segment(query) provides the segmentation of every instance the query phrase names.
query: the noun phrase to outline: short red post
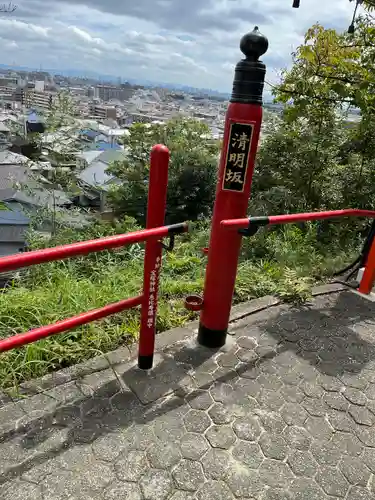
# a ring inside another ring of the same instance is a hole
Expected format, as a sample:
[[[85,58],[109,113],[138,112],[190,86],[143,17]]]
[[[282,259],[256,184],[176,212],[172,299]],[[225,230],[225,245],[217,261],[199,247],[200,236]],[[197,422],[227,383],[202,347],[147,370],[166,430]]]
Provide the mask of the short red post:
[[[374,237],[366,262],[364,271],[358,290],[361,293],[368,295],[371,293],[375,280],[375,239]]]
[[[268,41],[255,26],[253,31],[247,34],[241,39],[240,48],[246,57],[238,63],[236,67],[232,95],[226,116],[224,135],[214,209],[205,280],[203,303],[198,334],[198,342],[207,347],[218,348],[225,344],[235,282],[241,242],[241,236],[238,232],[230,233],[223,228],[220,223],[224,219],[242,218],[246,216],[250,194],[255,158],[259,139],[262,116],[262,96],[265,73],[265,66],[258,58],[267,51]]]
[[[146,370],[152,368],[154,352],[156,327],[156,319],[158,296],[159,276],[162,259],[162,248],[161,243],[156,240],[146,242],[144,265],[143,300],[141,312],[141,321],[139,343],[138,367]],[[169,152],[168,148],[163,145],[155,145],[152,149],[151,153],[147,215],[146,228],[148,229],[163,226],[165,217],[168,180]]]

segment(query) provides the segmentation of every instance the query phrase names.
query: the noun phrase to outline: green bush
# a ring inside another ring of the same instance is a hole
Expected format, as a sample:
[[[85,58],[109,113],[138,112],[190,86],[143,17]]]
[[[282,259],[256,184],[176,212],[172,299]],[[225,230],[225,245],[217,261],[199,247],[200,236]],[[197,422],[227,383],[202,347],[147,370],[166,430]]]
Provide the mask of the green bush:
[[[0,337],[3,338],[135,295],[141,292],[143,276],[143,249],[141,244],[112,252],[106,251],[84,257],[45,264],[33,267],[9,288],[0,294]],[[244,238],[234,297],[234,303],[269,294],[275,294],[288,301],[299,302],[308,298],[311,285],[316,281],[316,276],[328,277],[336,269],[349,262],[357,250],[354,244],[338,250],[334,244],[323,247],[316,242],[316,226],[312,225],[304,231],[293,226],[287,227],[281,231],[260,231],[255,237],[248,239]],[[86,359],[136,340],[139,332],[139,310],[131,310],[3,354],[0,358],[0,378],[2,387],[16,387],[19,382]],[[181,325],[197,316],[183,308],[183,299],[187,294],[201,293],[203,287],[206,258],[201,249],[209,244],[208,221],[203,221],[191,225],[191,233],[178,237],[175,251],[164,254],[160,285],[160,297],[157,324],[158,332]],[[109,235],[136,229],[135,221],[128,218],[116,225],[97,223],[83,231],[62,230],[52,239],[54,245]],[[39,240],[33,235],[30,240],[32,246],[37,249],[52,243]]]

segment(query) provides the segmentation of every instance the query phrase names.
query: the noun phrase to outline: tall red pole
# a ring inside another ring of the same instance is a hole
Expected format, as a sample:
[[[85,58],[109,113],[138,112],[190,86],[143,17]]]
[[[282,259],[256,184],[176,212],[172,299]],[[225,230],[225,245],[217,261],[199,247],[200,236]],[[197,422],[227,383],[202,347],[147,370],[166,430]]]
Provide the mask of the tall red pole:
[[[241,39],[240,48],[246,57],[238,63],[236,67],[232,95],[227,111],[212,224],[204,289],[203,305],[198,334],[198,342],[207,347],[217,348],[225,344],[240,251],[241,236],[238,232],[228,233],[221,225],[221,220],[242,218],[246,216],[250,193],[256,153],[259,139],[262,116],[262,96],[265,73],[265,66],[258,58],[267,51],[268,41],[255,26],[253,31],[247,34]]]
[[[161,243],[156,240],[150,240],[146,244],[144,264],[143,299],[141,314],[141,320],[139,344],[138,365],[141,369],[152,369],[154,352],[156,327],[156,317],[158,297],[159,280],[159,276],[162,258],[162,248]],[[168,148],[162,145],[155,145],[152,149],[151,153],[147,215],[146,228],[149,229],[163,226],[165,217],[168,181],[169,152]]]

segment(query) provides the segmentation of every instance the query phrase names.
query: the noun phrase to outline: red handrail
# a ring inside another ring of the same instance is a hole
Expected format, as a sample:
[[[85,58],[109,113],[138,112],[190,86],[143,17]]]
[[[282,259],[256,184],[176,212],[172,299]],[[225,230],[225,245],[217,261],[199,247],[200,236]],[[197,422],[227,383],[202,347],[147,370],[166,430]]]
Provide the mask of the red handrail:
[[[0,273],[14,270],[32,265],[64,259],[115,248],[127,245],[166,237],[173,233],[187,232],[187,223],[182,223],[169,226],[165,226],[151,229],[146,229],[124,234],[80,242],[59,246],[52,248],[43,249],[12,255],[0,258]]]
[[[111,304],[105,306],[101,308],[91,310],[46,326],[39,327],[31,330],[25,333],[15,335],[0,341],[0,352],[4,352],[36,341],[44,338],[70,330],[77,327],[122,311],[141,305],[143,300],[143,295],[127,299]]]
[[[144,278],[143,293],[136,297],[130,298],[62,320],[52,324],[36,328],[24,333],[0,340],[0,352],[4,352],[56,334],[64,332],[85,324],[134,307],[142,305],[141,323],[139,341],[139,367],[147,369],[152,367],[156,326],[156,319],[158,286],[162,252],[160,239],[188,231],[188,225],[184,223],[164,226],[168,176],[169,151],[164,145],[156,145],[152,148],[151,156],[147,222],[147,229],[137,231],[130,233],[81,242],[17,254],[0,258],[0,273],[34,265],[116,248],[135,243],[146,242],[144,262]]]
[[[326,211],[279,215],[255,217],[252,217],[240,219],[230,219],[221,221],[221,226],[228,229],[243,229],[247,228],[252,224],[259,224],[259,221],[262,220],[262,225],[272,225],[317,220],[351,216],[375,218],[375,211],[355,209],[344,209],[342,210]]]

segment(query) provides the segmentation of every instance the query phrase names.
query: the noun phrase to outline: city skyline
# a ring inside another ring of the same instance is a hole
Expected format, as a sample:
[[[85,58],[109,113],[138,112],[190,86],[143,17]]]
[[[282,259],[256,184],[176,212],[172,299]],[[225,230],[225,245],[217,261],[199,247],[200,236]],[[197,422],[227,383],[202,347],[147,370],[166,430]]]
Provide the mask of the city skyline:
[[[222,92],[229,92],[231,88],[234,65],[242,57],[238,47],[241,36],[257,24],[262,32],[270,39],[270,49],[263,59],[267,66],[267,80],[273,83],[277,81],[279,70],[291,64],[291,53],[303,40],[303,36],[307,28],[318,21],[325,26],[343,30],[347,29],[352,13],[352,3],[344,0],[333,0],[322,5],[312,0],[305,0],[302,9],[292,9],[290,0],[269,0],[264,2],[236,0],[206,1],[203,7],[201,0],[191,0],[187,6],[179,0],[140,0],[136,2],[124,1],[116,6],[117,2],[110,0],[49,0],[47,8],[44,0],[18,0],[17,10],[11,13],[4,13],[0,18],[1,36],[4,49],[1,63],[5,65],[52,69],[58,71],[80,71],[82,75],[93,73],[141,81],[163,82],[200,88],[209,88]],[[266,87],[266,98],[270,89]]]

